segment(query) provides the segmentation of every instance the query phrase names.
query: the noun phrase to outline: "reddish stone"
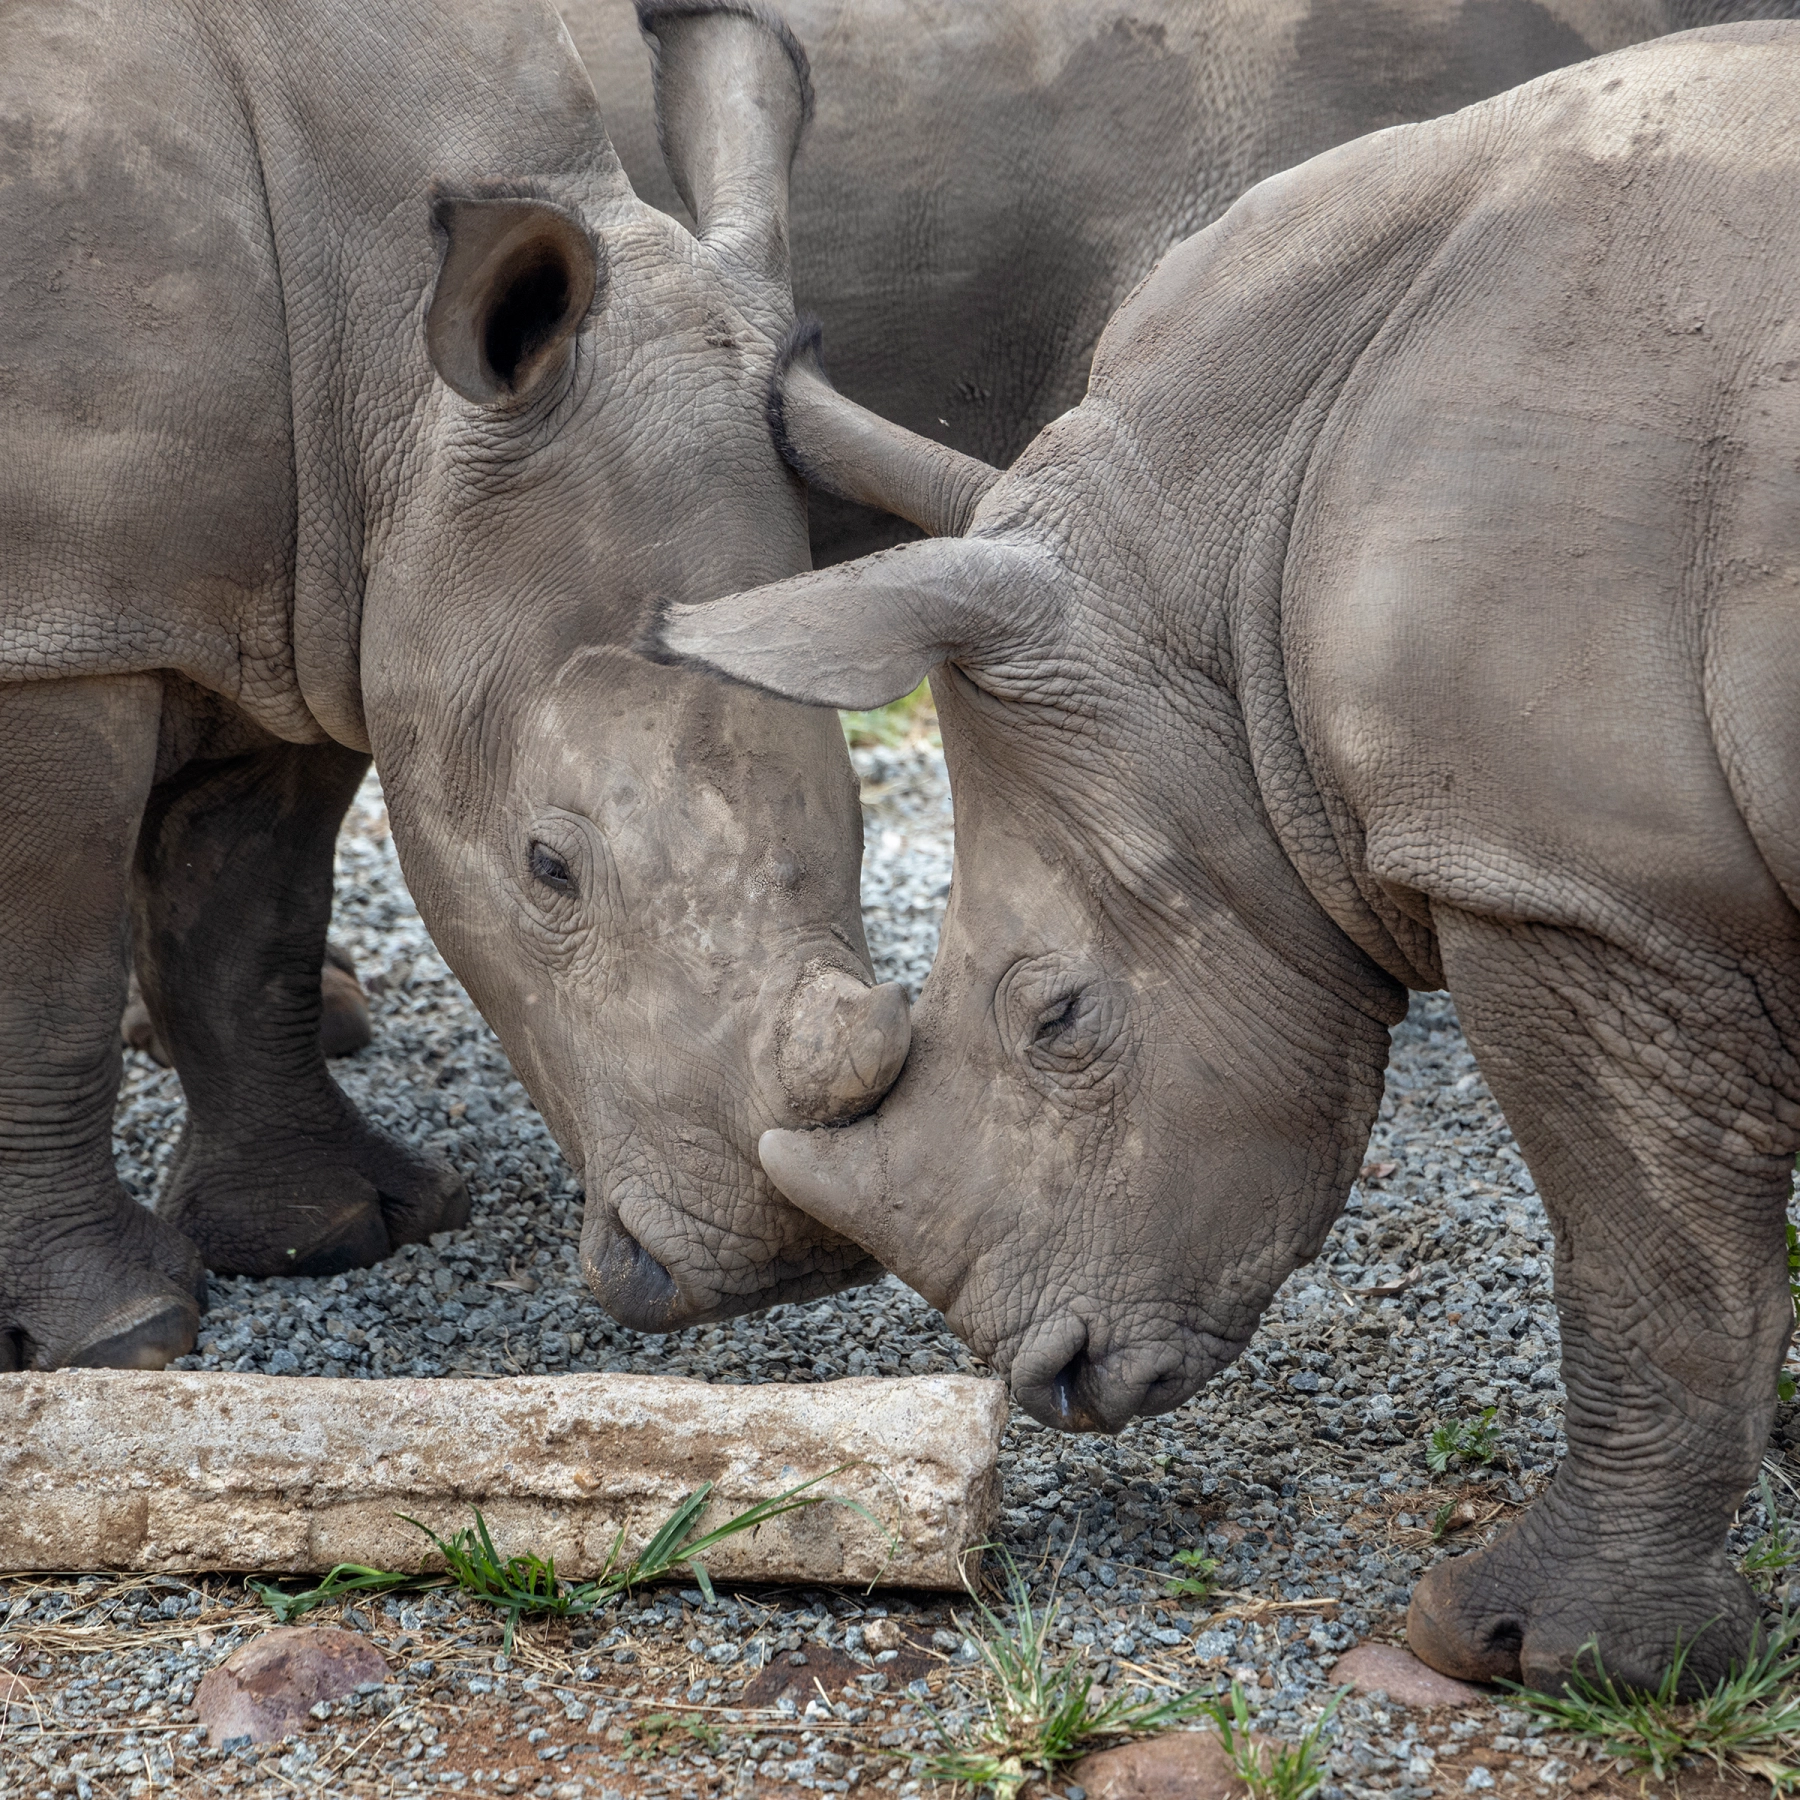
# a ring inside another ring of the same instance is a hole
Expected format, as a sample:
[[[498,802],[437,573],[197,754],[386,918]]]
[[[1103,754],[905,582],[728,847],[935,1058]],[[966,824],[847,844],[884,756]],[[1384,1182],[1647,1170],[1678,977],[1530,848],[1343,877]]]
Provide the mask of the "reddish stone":
[[[877,1643],[868,1646],[897,1652],[890,1663],[864,1663],[828,1646],[809,1641],[800,1654],[804,1660],[795,1664],[790,1653],[780,1652],[750,1679],[741,1695],[731,1703],[748,1709],[772,1706],[786,1693],[801,1710],[822,1691],[832,1703],[844,1698],[846,1688],[868,1697],[857,1678],[879,1673],[887,1677],[887,1690],[897,1690],[943,1666],[943,1656],[936,1656],[903,1632],[876,1632]]]
[[[364,1682],[385,1682],[390,1674],[384,1658],[365,1636],[353,1631],[328,1627],[273,1628],[240,1648],[203,1678],[195,1695],[194,1709],[213,1746],[244,1738],[254,1742],[272,1741],[308,1727],[310,1709],[317,1703],[346,1697]]]
[[[1051,1786],[1060,1789],[1072,1782],[1084,1788],[1089,1800],[1245,1800],[1248,1790],[1237,1776],[1217,1734],[1210,1730],[1175,1732],[1140,1740],[1087,1756]]]
[[[1494,1698],[1489,1690],[1440,1674],[1403,1647],[1384,1644],[1362,1644],[1341,1656],[1329,1674],[1333,1685],[1347,1684],[1360,1692],[1384,1691],[1391,1701],[1411,1708],[1426,1709],[1476,1704]]]

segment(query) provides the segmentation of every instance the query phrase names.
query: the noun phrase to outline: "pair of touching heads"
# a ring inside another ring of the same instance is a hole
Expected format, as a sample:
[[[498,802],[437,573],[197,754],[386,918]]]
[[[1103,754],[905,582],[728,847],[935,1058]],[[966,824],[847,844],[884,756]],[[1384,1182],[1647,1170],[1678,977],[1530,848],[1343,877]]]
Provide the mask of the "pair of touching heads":
[[[560,164],[513,188],[439,186],[436,278],[422,313],[433,379],[418,406],[418,443],[367,584],[360,639],[360,703],[408,881],[433,936],[498,1035],[587,1191],[581,1261],[598,1298],[628,1325],[658,1331],[831,1291],[880,1273],[864,1249],[781,1201],[756,1160],[763,1131],[845,1119],[872,1105],[895,1077],[908,1048],[905,994],[872,982],[858,904],[861,808],[836,719],[646,661],[632,650],[654,597],[715,597],[808,568],[804,491],[770,441],[765,412],[769,371],[792,317],[786,225],[788,170],[811,103],[804,56],[783,27],[753,6],[677,4],[642,10],[656,52],[658,125],[694,230],[641,203],[610,152],[581,63],[547,6],[495,50],[520,59],[509,88],[531,99],[514,131]]]
[[[1107,412],[1083,406],[1048,428],[1005,476],[878,420],[833,393],[799,333],[770,408],[786,455],[809,479],[945,534],[712,603],[665,607],[654,637],[658,656],[787,699],[858,710],[893,701],[930,673],[956,801],[955,877],[935,965],[912,1020],[911,1054],[877,1111],[834,1129],[772,1129],[761,1138],[762,1165],[799,1209],[862,1246],[932,1301],[1036,1418],[1064,1429],[1117,1430],[1134,1416],[1173,1409],[1242,1348],[1281,1279],[1317,1248],[1354,1173],[1379,1096],[1386,1030],[1301,971],[1259,917],[1258,896],[1311,912],[1260,806],[1230,697],[1191,658],[1164,606],[1170,591],[1192,592],[1116,515],[1130,474],[1109,485]]]

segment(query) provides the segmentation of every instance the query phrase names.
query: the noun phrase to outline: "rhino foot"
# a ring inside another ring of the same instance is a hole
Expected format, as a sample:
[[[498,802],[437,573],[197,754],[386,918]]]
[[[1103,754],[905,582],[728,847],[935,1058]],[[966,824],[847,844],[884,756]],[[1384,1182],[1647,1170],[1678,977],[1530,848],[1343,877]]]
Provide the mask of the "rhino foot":
[[[1439,1672],[1472,1682],[1515,1681],[1541,1691],[1560,1692],[1576,1669],[1592,1680],[1603,1675],[1622,1688],[1656,1689],[1682,1647],[1686,1650],[1680,1690],[1686,1697],[1715,1684],[1756,1644],[1759,1610],[1751,1588],[1719,1550],[1686,1566],[1647,1540],[1634,1546],[1621,1521],[1615,1519],[1606,1556],[1557,1544],[1529,1514],[1487,1549],[1443,1561],[1427,1572],[1416,1587],[1408,1613],[1407,1640],[1414,1653]]]
[[[470,1208],[465,1184],[447,1164],[409,1149],[353,1118],[334,1132],[221,1142],[189,1126],[179,1148],[158,1214],[195,1241],[208,1267],[219,1274],[269,1275],[325,1275],[374,1264],[396,1247],[466,1225]]]
[[[158,1369],[193,1349],[206,1290],[200,1255],[191,1241],[118,1191],[107,1223],[92,1232],[62,1232],[46,1249],[31,1257],[7,1257],[6,1291],[0,1293],[0,1369],[82,1367]]]
[[[367,998],[348,953],[335,944],[327,944],[321,971],[320,1048],[328,1059],[354,1054],[372,1041],[373,1031]],[[120,1035],[127,1046],[143,1051],[164,1068],[173,1061],[155,1026],[134,973],[131,981],[127,1004],[120,1022]]]

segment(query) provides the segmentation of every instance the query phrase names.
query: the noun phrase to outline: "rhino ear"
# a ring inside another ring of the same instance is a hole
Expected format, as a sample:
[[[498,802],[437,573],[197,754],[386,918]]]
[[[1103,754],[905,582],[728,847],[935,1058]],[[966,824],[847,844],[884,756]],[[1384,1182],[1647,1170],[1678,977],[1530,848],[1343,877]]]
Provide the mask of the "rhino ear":
[[[1053,570],[1037,551],[991,540],[940,539],[903,546],[722,599],[665,607],[641,648],[656,661],[698,666],[790,699],[848,710],[878,707],[911,692],[932,669],[949,660],[978,670],[1016,655],[1037,636],[1056,593]]]
[[[652,45],[658,133],[670,175],[697,224],[701,239],[746,292],[745,312],[774,337],[793,317],[788,221],[790,169],[814,103],[806,52],[779,15],[750,0],[638,0],[639,25]]]
[[[484,405],[528,392],[566,364],[571,340],[590,308],[600,277],[599,253],[584,224],[574,214],[548,202],[526,198],[440,197],[434,205],[434,221],[447,242],[426,321],[427,352],[440,377],[462,397]]]
[[[826,377],[821,358],[821,329],[815,320],[796,323],[785,339],[768,390],[768,419],[777,445],[786,462],[812,487],[904,518],[934,536],[961,536],[968,528],[977,507],[1003,471],[889,422],[838,393]]]

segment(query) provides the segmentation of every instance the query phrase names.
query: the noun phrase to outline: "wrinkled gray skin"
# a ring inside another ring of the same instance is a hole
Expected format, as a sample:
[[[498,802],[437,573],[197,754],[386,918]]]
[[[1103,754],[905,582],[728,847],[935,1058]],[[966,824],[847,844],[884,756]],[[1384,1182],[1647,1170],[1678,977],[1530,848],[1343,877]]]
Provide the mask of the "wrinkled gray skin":
[[[783,13],[812,58],[818,111],[794,166],[792,246],[798,308],[826,321],[831,372],[841,392],[912,430],[995,464],[1009,464],[1044,425],[1082,397],[1093,347],[1111,314],[1168,247],[1210,222],[1252,184],[1364,132],[1446,113],[1554,69],[1653,36],[1728,19],[1800,16],[1800,0],[987,0],[783,0]],[[680,211],[661,162],[630,0],[561,0],[561,10],[595,78],[610,133],[637,191],[653,204]],[[910,534],[875,512],[815,494],[811,524],[817,562],[863,553]]]
[[[1102,340],[1089,394],[989,489],[967,539],[924,543],[669,616],[668,651],[806,701],[864,707],[903,692],[932,665],[958,811],[954,892],[903,1077],[875,1115],[836,1131],[770,1133],[762,1157],[786,1194],[914,1283],[1043,1421],[1102,1430],[1176,1405],[1241,1348],[1280,1281],[1319,1247],[1360,1165],[1406,989],[1446,986],[1530,1164],[1556,1233],[1569,1453],[1546,1494],[1487,1550],[1438,1565],[1414,1596],[1410,1640],[1429,1663],[1460,1676],[1556,1682],[1591,1635],[1611,1675],[1653,1684],[1679,1639],[1694,1642],[1689,1682],[1711,1681],[1750,1640],[1756,1606],[1727,1557],[1723,1530],[1759,1463],[1791,1323],[1782,1234],[1800,1118],[1800,150],[1800,26],[1738,25],[1620,53],[1446,119],[1357,142],[1264,185],[1165,260]]]
[[[784,184],[805,101],[798,55],[768,26],[729,14],[660,22],[671,152],[705,239],[637,200],[613,156],[590,83],[554,12],[525,2],[20,0],[0,13],[0,352],[4,626],[0,639],[0,969],[0,1364],[158,1364],[192,1346],[202,1270],[329,1273],[467,1218],[461,1180],[365,1126],[323,1069],[319,982],[337,823],[374,752],[406,875],[430,929],[492,1023],[589,1190],[584,1263],[615,1312],[653,1328],[834,1288],[873,1272],[862,1252],[775,1199],[753,1157],[759,1132],[872,1103],[905,1054],[904,999],[869,982],[857,904],[858,802],[835,719],[646,665],[628,651],[651,596],[705,596],[807,567],[804,497],[769,443],[763,404],[775,343],[789,323]],[[187,1091],[190,1120],[155,1217],[124,1195],[110,1152],[129,943],[146,1003]]]

